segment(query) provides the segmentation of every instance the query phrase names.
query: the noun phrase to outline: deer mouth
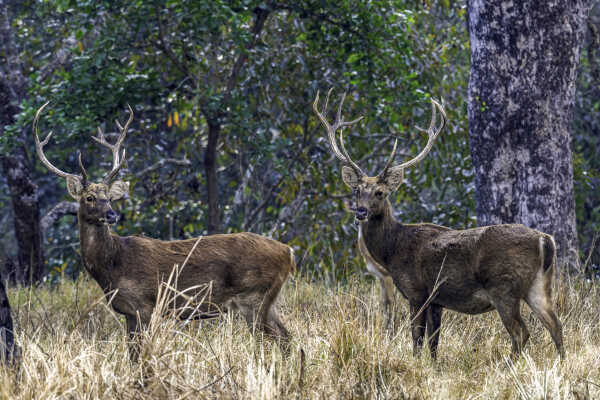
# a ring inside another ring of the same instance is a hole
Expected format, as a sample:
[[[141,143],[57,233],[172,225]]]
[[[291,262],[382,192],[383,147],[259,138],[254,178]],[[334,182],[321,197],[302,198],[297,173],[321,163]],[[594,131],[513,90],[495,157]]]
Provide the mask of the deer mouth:
[[[355,212],[355,218],[359,221],[364,221],[368,219],[368,210],[364,207],[358,207]]]

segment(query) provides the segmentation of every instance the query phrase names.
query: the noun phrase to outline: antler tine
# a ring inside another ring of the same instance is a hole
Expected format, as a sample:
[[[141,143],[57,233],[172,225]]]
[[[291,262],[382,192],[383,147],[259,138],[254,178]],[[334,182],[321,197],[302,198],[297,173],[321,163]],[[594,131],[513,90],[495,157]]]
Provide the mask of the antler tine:
[[[396,136],[391,154],[382,171],[378,176],[378,178],[384,177],[386,175],[389,168],[395,158],[397,150],[398,139],[397,134]]]
[[[103,183],[108,184],[115,177],[117,173],[124,164],[125,154],[124,148],[121,155],[119,154],[121,145],[125,138],[130,125],[133,120],[133,111],[130,105],[128,104],[130,115],[125,125],[122,127],[118,120],[115,121],[120,132],[119,136],[114,144],[110,144],[106,139],[100,127],[98,127],[98,137],[92,136],[95,141],[111,150],[113,158],[112,168],[103,179]]]
[[[49,133],[44,140],[40,142],[38,131],[38,123],[42,110],[49,104],[49,100],[39,108],[34,118],[33,125],[33,130],[37,154],[41,162],[45,165],[47,169],[59,176],[64,178],[71,177],[81,180],[81,178],[77,175],[65,172],[59,169],[50,163],[46,157],[43,150],[44,147],[48,142],[52,135],[52,132]]]
[[[433,99],[431,99],[432,107],[432,115],[428,130],[418,129],[427,133],[428,135],[428,141],[426,145],[418,155],[412,159],[399,165],[393,167],[388,170],[394,171],[407,168],[414,165],[423,159],[431,149],[435,141],[445,126],[447,119],[445,111],[442,105]],[[439,111],[442,119],[440,126],[436,128],[437,115],[437,111]]]
[[[331,88],[328,92],[322,112],[318,111],[319,92],[318,91],[314,102],[313,103],[313,110],[327,131],[329,143],[335,156],[344,163],[349,165],[359,173],[365,175],[355,162],[354,163],[345,150],[343,142],[340,143],[345,152],[341,152],[336,142],[335,134],[337,130],[346,126],[350,126],[358,122],[363,118],[362,116],[352,121],[343,121],[341,114],[343,104],[345,99],[346,93],[343,94],[336,114],[336,119],[333,126],[328,123],[325,116],[327,112],[327,107],[330,94],[334,88]]]
[[[327,107],[330,93],[332,92],[333,88],[331,88],[328,92],[322,113],[318,111],[319,94],[319,90],[313,103],[313,110],[325,128],[327,132],[330,145],[334,154],[339,160],[343,162],[347,162],[345,158],[341,152],[340,152],[335,139],[335,131],[331,125],[328,122],[325,117],[327,111]]]
[[[82,154],[80,150],[78,156],[78,161],[79,165],[82,175],[82,184],[84,187],[87,186],[88,177],[85,169],[83,165],[82,158]]]
[[[360,168],[350,157],[345,147],[343,137],[343,131],[341,128],[339,138],[342,150],[343,153],[347,160],[347,163],[359,173],[363,175],[365,175],[363,171]]]
[[[115,167],[104,177],[103,182],[107,184],[114,178],[120,169],[121,169],[125,162],[125,156],[126,152],[124,151],[127,149],[123,149],[122,154],[120,158],[120,160],[117,166]]]

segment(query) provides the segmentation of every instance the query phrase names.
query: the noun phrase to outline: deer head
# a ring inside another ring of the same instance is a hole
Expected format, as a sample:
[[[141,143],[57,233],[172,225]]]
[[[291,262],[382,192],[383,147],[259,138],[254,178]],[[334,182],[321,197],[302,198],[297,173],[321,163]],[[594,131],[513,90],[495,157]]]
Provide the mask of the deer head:
[[[335,122],[331,126],[326,118],[328,100],[332,89],[329,89],[322,112],[318,111],[319,96],[318,92],[313,105],[313,110],[327,131],[328,139],[334,154],[344,165],[342,169],[342,178],[345,184],[353,190],[356,202],[355,216],[357,220],[364,221],[371,217],[383,214],[388,195],[398,189],[403,179],[404,169],[416,164],[424,158],[431,149],[435,140],[446,124],[446,116],[443,106],[432,99],[432,115],[429,127],[426,129],[416,128],[428,134],[428,141],[424,149],[414,158],[397,166],[392,166],[397,150],[397,137],[390,156],[382,171],[377,176],[371,177],[364,173],[356,163],[350,157],[344,145],[342,130],[343,126],[350,126],[360,121],[362,117],[349,121],[344,121],[341,114],[343,104],[345,97],[345,92],[338,106]],[[437,114],[435,110],[439,110],[441,117],[441,124],[437,126]],[[340,146],[336,143],[335,133],[340,128],[339,138]]]
[[[125,149],[119,154],[121,144],[125,138],[128,129],[133,119],[133,111],[129,105],[130,116],[124,127],[116,120],[120,134],[115,144],[108,143],[101,129],[98,126],[98,137],[91,137],[102,145],[110,149],[113,156],[113,162],[112,169],[104,177],[100,183],[90,183],[82,161],[81,151],[79,152],[78,161],[81,174],[77,175],[65,172],[52,165],[45,156],[43,149],[51,137],[51,131],[41,143],[38,134],[38,122],[41,112],[48,105],[48,101],[36,113],[33,124],[33,130],[37,155],[46,168],[57,175],[66,179],[67,190],[74,199],[79,202],[80,208],[79,214],[81,222],[88,223],[94,225],[112,224],[116,222],[118,215],[111,207],[111,201],[120,199],[128,193],[130,183],[121,181],[111,182],[125,162]]]

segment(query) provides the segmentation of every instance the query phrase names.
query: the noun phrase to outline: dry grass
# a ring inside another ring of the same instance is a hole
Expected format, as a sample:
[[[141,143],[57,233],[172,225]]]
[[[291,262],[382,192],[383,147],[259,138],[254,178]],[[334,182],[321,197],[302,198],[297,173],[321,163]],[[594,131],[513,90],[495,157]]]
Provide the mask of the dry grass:
[[[142,340],[140,363],[129,362],[123,319],[109,310],[96,283],[86,281],[66,282],[53,289],[11,289],[9,294],[15,318],[17,339],[23,350],[22,366],[16,370],[0,368],[0,397],[26,399],[79,398],[238,398],[242,399],[305,398],[516,399],[600,399],[600,287],[580,281],[556,291],[560,317],[565,324],[566,360],[559,361],[548,333],[524,306],[524,315],[532,336],[522,357],[514,365],[507,357],[510,351],[509,338],[496,313],[468,317],[448,311],[444,313],[438,363],[432,362],[426,350],[418,359],[412,356],[406,300],[398,298],[395,334],[387,333],[379,302],[379,287],[373,282],[364,280],[333,288],[297,279],[287,284],[278,303],[283,319],[294,337],[290,356],[285,360],[277,346],[268,341],[256,341],[240,317],[234,313],[213,321],[186,323],[167,318],[155,318]],[[304,383],[299,387],[300,347],[306,352]]]

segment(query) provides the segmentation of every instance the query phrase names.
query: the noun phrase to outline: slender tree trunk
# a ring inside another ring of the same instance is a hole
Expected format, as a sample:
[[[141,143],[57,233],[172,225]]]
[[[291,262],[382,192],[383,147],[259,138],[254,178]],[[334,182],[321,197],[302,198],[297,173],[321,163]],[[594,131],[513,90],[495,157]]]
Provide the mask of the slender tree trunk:
[[[558,249],[559,264],[573,269],[578,265],[571,144],[571,135],[576,75],[589,1],[577,0],[549,0],[541,5],[531,2],[468,0],[468,18],[472,63],[468,92],[469,137],[475,174],[476,192],[476,206],[479,225],[517,222],[554,235]]]
[[[0,359],[5,363],[10,363],[16,361],[20,355],[20,348],[15,344],[14,340],[13,321],[11,315],[11,310],[7,295],[6,294],[4,283],[2,279],[0,279]]]
[[[37,195],[37,186],[31,178],[25,155],[22,148],[17,148],[11,156],[1,156],[2,167],[10,189],[14,218],[14,226],[18,247],[17,267],[14,278],[18,283],[31,284],[39,281],[43,277],[44,269],[44,257],[42,243],[42,235],[40,227],[40,213]]]
[[[217,168],[217,147],[220,130],[220,125],[218,121],[208,121],[208,142],[205,150],[204,159],[204,167],[206,176],[207,188],[208,215],[207,228],[208,234],[218,233],[221,229],[220,222],[219,193],[218,189]]]
[[[38,188],[31,176],[30,163],[23,145],[22,138],[18,137],[13,139],[14,143],[13,149],[8,153],[0,154],[0,163],[8,185],[12,202],[14,221],[14,228],[18,246],[18,254],[15,271],[6,271],[13,276],[7,276],[12,281],[27,284],[37,282],[42,278],[44,270],[44,257],[42,243],[42,235],[40,227],[40,212],[38,200]],[[18,111],[11,101],[9,93],[11,92],[5,83],[0,81],[0,110],[0,133],[4,134],[4,127],[14,123],[13,117]]]

